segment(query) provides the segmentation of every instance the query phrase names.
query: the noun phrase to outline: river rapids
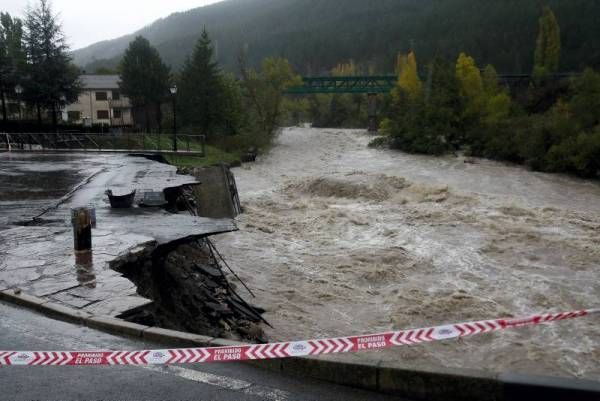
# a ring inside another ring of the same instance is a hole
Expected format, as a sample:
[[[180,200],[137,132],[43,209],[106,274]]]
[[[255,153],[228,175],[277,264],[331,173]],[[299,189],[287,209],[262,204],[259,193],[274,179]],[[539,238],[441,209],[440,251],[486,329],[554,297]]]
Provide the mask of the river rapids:
[[[282,131],[273,150],[256,163],[235,170],[245,214],[238,218],[240,231],[218,237],[217,246],[257,295],[256,303],[267,307],[266,319],[275,327],[266,331],[272,341],[363,334],[473,320],[525,315],[547,311],[563,311],[600,306],[600,184],[570,177],[531,172],[523,168],[479,159],[419,156],[366,147],[371,138],[364,131],[328,129],[289,128]],[[460,340],[355,355],[351,357],[382,360],[404,366],[428,368],[465,368],[600,379],[600,335],[597,316],[538,327],[503,332]]]

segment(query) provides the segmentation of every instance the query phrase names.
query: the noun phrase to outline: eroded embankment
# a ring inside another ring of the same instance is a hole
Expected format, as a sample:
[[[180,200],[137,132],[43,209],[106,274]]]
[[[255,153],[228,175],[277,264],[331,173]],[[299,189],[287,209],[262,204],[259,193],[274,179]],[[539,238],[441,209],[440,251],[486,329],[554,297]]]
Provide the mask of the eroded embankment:
[[[142,324],[195,333],[213,337],[266,342],[266,337],[259,324],[264,320],[261,316],[264,310],[248,304],[236,291],[234,284],[230,282],[223,271],[218,256],[218,252],[206,234],[201,234],[202,228],[192,228],[186,234],[170,236],[168,239],[143,245],[109,262],[109,266],[136,285],[138,295],[153,301],[152,303],[123,313],[120,317]],[[178,174],[176,178],[191,177],[189,183],[167,187],[162,189],[166,203],[163,207],[167,211],[166,215],[190,220],[198,219],[198,204],[194,189],[201,184],[190,176]],[[157,226],[151,234],[159,238],[162,234]],[[144,210],[165,214],[156,207]],[[172,180],[168,179],[155,184],[164,186]],[[153,168],[160,168],[153,163]],[[175,169],[169,165],[168,169]]]
[[[263,309],[249,304],[237,293],[235,284],[231,283],[222,268],[216,249],[208,237],[196,237],[178,239],[158,246],[154,244],[147,244],[109,262],[110,268],[122,274],[136,285],[138,294],[153,301],[151,305],[128,311],[120,316],[126,320],[147,325],[195,333],[219,338],[240,339],[262,342],[266,341],[266,337],[261,327]],[[168,208],[172,213],[187,212],[194,204],[194,199],[189,199],[193,184],[165,189],[166,198],[169,204]]]

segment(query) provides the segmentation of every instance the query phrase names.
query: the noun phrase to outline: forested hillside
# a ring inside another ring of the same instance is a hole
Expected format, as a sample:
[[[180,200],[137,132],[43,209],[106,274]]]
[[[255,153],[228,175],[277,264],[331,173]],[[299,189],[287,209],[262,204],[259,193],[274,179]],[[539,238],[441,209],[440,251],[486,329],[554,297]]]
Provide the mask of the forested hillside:
[[[266,55],[285,56],[302,74],[316,74],[328,71],[340,61],[352,59],[363,68],[378,72],[391,72],[398,53],[413,49],[423,63],[438,55],[454,58],[461,50],[471,55],[482,64],[492,63],[501,72],[531,72],[540,5],[547,4],[554,10],[561,28],[562,44],[561,71],[581,70],[583,66],[600,67],[600,1],[581,0],[384,0],[228,0],[221,3],[171,15],[125,37],[99,43],[74,52],[75,62],[90,72],[99,67],[115,67],[128,44],[137,34],[146,37],[159,51],[164,60],[173,67],[179,67],[191,51],[204,26],[215,40],[218,60],[227,70],[236,71],[239,52],[245,52],[249,65],[257,65]]]

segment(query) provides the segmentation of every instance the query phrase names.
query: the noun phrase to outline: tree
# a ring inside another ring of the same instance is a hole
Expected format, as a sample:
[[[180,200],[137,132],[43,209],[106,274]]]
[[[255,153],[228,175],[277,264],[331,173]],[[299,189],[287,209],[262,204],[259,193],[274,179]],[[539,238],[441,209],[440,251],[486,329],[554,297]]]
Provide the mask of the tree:
[[[249,114],[249,125],[256,144],[267,146],[271,141],[283,115],[284,92],[287,88],[302,84],[301,77],[296,74],[288,61],[283,58],[266,58],[263,62],[259,71],[247,68],[242,55],[239,60],[242,74],[242,86],[247,104],[246,109]]]
[[[463,117],[468,120],[479,120],[482,114],[485,103],[485,98],[484,87],[481,73],[473,58],[464,53],[460,53],[456,65],[456,77],[459,87],[459,92],[464,104],[464,108]]]
[[[569,103],[569,108],[572,114],[573,120],[576,122],[580,129],[589,130],[600,124],[600,74],[589,68],[588,67],[581,76],[574,79],[571,85],[573,96]]]
[[[399,55],[399,73],[398,86],[401,90],[405,91],[408,96],[413,99],[422,95],[422,83],[418,75],[416,57],[414,52],[410,52],[406,57]]]
[[[199,128],[201,134],[208,137],[213,136],[219,131],[228,120],[226,106],[232,106],[231,99],[227,99],[227,96],[235,96],[232,85],[233,83],[230,79],[226,88],[224,79],[217,64],[214,59],[214,49],[207,31],[203,30],[202,34],[197,43],[191,56],[186,61],[179,77],[180,98],[179,105],[183,122],[189,126]]]
[[[170,78],[170,71],[168,66],[164,64],[157,50],[150,45],[149,41],[141,36],[137,36],[130,44],[124,55],[119,67],[120,75],[120,88],[123,93],[129,97],[135,109],[142,109],[144,113],[144,124],[146,131],[150,131],[151,126],[150,121],[150,113],[152,109],[156,111],[156,120],[159,131],[161,126],[161,120],[160,105],[167,95],[169,90]]]
[[[390,143],[392,147],[411,152],[433,154],[440,154],[448,150],[458,147],[461,143],[460,132],[460,121],[461,105],[459,93],[459,89],[454,66],[440,58],[438,58],[428,66],[428,79],[422,96],[410,98],[407,91],[399,88],[392,93],[391,105],[388,116],[382,123],[382,128],[390,137]]]
[[[485,93],[489,96],[493,95],[499,92],[500,88],[498,82],[498,75],[496,70],[494,66],[490,64],[488,64],[483,71],[482,77],[482,81]]]
[[[51,8],[47,0],[40,0],[37,7],[28,9],[26,13],[24,43],[28,61],[27,68],[27,78],[24,82],[24,99],[37,108],[38,121],[41,125],[41,113],[42,109],[51,111],[52,123],[55,131],[57,126],[57,113],[60,108],[77,100],[81,87],[78,79],[79,71],[71,62],[71,58],[66,40],[56,16],[52,12]]]
[[[2,118],[5,123],[7,119],[7,114],[6,101],[14,92],[15,85],[20,84],[22,78],[26,60],[24,51],[22,47],[22,42],[23,32],[22,23],[18,18],[13,18],[7,13],[0,13],[0,95],[2,107]]]
[[[439,56],[428,68],[428,80],[425,99],[425,106],[423,116],[423,137],[418,142],[421,148],[425,149],[429,153],[441,153],[446,150],[456,147],[460,144],[459,136],[463,134],[459,128],[461,107],[459,95],[459,87],[453,66]]]
[[[542,15],[539,20],[539,29],[534,57],[534,65],[533,74],[534,78],[538,80],[542,79],[548,75],[554,73],[558,70],[560,58],[561,47],[560,28],[554,13],[551,8],[546,6],[543,9]]]

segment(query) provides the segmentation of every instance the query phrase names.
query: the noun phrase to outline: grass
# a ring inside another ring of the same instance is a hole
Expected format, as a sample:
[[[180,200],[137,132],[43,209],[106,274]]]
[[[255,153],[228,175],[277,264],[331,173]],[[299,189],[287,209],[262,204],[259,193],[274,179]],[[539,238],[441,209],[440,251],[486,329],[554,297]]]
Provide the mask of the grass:
[[[227,163],[232,163],[240,160],[239,155],[226,152],[216,147],[210,145],[206,145],[206,154],[204,157],[184,155],[165,155],[166,160],[171,164],[180,167],[202,167],[215,165],[222,162]]]
[[[164,154],[166,161],[171,164],[180,167],[198,167],[211,166],[223,163],[230,163],[239,162],[240,158],[240,152],[235,150],[229,151],[222,150],[225,144],[219,146],[204,144],[197,138],[180,134],[177,139],[177,146],[180,151],[188,151],[205,152],[204,157],[197,155],[175,154]],[[157,150],[170,151],[173,146],[173,135],[168,133],[164,133],[160,135],[151,134],[90,135],[94,143],[86,136],[81,136],[80,140],[87,143],[86,145],[91,148],[97,146],[103,149],[114,149]]]
[[[168,150],[172,149],[172,134],[147,134],[142,137],[140,134],[134,134],[128,135],[124,134],[119,136],[98,136],[94,137],[95,141],[103,147],[124,148],[122,149],[133,148],[151,150]],[[175,154],[164,155],[165,159],[171,164],[180,167],[199,167],[210,166],[222,163],[232,163],[240,160],[240,156],[235,152],[227,152],[217,147],[206,144],[204,149],[206,153],[204,157],[193,155]],[[177,145],[179,150],[202,151],[202,143],[191,138],[182,135],[178,137]]]

